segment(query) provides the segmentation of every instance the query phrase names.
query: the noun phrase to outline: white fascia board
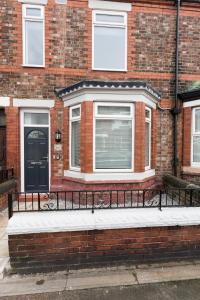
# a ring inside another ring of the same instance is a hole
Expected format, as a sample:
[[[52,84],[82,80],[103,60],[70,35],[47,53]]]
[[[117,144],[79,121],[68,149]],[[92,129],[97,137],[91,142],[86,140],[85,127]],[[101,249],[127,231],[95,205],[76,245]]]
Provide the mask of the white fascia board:
[[[200,99],[197,100],[185,102],[183,103],[183,107],[191,107],[200,106]]]
[[[10,105],[10,98],[8,97],[0,97],[0,107],[6,107]]]
[[[18,2],[25,4],[29,4],[40,5],[46,5],[48,1],[49,0],[18,0]]]
[[[48,100],[29,99],[13,99],[13,106],[18,107],[22,107],[27,108],[25,107],[38,108],[53,108],[55,104],[55,100],[51,100],[47,99]]]
[[[66,232],[94,230],[119,229],[132,228],[164,227],[173,226],[200,226],[200,207],[178,207],[162,208],[162,212],[156,207],[152,208],[135,208],[107,209],[98,209],[91,213],[91,210],[67,211],[58,211],[34,212],[16,213],[9,219],[6,231],[9,235],[15,235],[36,233],[61,232]]]
[[[102,89],[101,91],[99,90],[94,91],[88,90],[83,91],[79,92],[75,92],[67,96],[63,96],[64,106],[66,107],[74,105],[81,103],[85,101],[97,101],[118,102],[122,102],[120,103],[127,102],[133,103],[136,102],[143,102],[148,106],[151,108],[156,109],[157,100],[147,92],[145,91],[136,91],[138,90],[130,91],[108,90],[106,91]]]
[[[108,10],[119,11],[131,11],[132,7],[131,3],[123,3],[110,1],[100,0],[89,0],[89,8],[94,9]]]
[[[119,181],[121,182],[129,180],[143,180],[150,177],[155,176],[155,170],[153,169],[143,172],[139,173],[135,173],[131,172],[132,173],[120,172],[115,172],[117,173],[109,172],[83,173],[74,171],[66,170],[64,171],[64,175],[65,177],[69,177],[77,179],[81,179],[89,182],[90,181],[105,181],[103,182],[110,181]]]

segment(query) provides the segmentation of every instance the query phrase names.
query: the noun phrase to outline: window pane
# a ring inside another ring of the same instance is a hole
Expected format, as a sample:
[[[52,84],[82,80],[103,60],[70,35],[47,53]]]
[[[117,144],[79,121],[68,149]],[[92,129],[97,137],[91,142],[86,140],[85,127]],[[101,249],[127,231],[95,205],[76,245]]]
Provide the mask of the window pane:
[[[193,162],[200,163],[200,136],[194,136],[193,139]]]
[[[94,30],[94,68],[111,69],[125,69],[125,29],[123,28],[100,27],[95,27]]]
[[[79,117],[80,115],[80,107],[73,109],[72,110],[72,117]]]
[[[0,126],[5,126],[6,124],[6,119],[5,115],[4,110],[0,110]]]
[[[26,16],[37,17],[41,17],[41,9],[37,8],[26,8]]]
[[[96,134],[95,138],[96,146],[95,152],[96,164],[96,169],[131,169],[132,165],[132,121],[126,120],[96,120]]]
[[[115,23],[124,23],[124,16],[120,15],[114,15],[100,14],[96,14],[96,21],[101,22],[103,22],[108,23],[106,22],[112,23],[110,22]]]
[[[130,111],[131,111],[130,107],[114,106],[98,106],[98,114],[103,115],[121,115],[130,116]]]
[[[147,168],[150,164],[150,156],[149,158],[150,152],[150,139],[149,141],[150,135],[150,124],[146,122],[145,125],[145,165]]]
[[[80,167],[80,121],[75,121],[77,122],[72,122],[71,127],[71,166],[74,167]]]
[[[33,21],[26,21],[25,25],[26,37],[26,59],[25,63],[31,65],[43,65],[43,22]]]
[[[145,112],[145,117],[148,119],[150,119],[150,111],[146,109]]]
[[[47,125],[49,124],[49,120],[48,115],[47,113],[25,113],[24,116],[24,123],[27,125]]]
[[[200,110],[198,109],[199,110],[195,110],[195,132],[200,132]]]

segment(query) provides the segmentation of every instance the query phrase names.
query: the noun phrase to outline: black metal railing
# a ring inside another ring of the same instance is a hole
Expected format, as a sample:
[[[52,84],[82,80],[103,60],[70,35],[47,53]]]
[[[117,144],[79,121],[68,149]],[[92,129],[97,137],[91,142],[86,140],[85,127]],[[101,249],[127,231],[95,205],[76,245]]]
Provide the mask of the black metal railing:
[[[144,190],[122,190],[100,191],[60,191],[44,193],[13,193],[8,195],[8,203],[9,219],[14,213],[23,212],[56,211],[85,210],[90,210],[93,212],[97,209],[111,209],[134,208],[148,208],[153,207],[161,209],[165,207],[195,207],[200,206],[200,189],[168,189],[164,190],[150,189]]]
[[[4,169],[0,170],[0,183],[2,183],[11,179],[14,178],[14,172],[13,168],[9,169]]]

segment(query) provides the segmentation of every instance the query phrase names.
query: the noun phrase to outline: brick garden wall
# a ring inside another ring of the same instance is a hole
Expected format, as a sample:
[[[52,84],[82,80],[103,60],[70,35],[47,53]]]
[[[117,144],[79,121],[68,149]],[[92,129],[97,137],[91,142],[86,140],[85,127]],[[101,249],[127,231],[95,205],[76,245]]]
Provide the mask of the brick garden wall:
[[[200,226],[194,226],[178,227],[173,227],[127,229],[107,230],[100,230],[73,232],[45,233],[14,235],[9,235],[9,249],[11,266],[19,271],[24,272],[39,271],[61,269],[68,267],[74,268],[110,265],[124,263],[140,263],[187,259],[199,258],[200,252]]]
[[[7,208],[8,204],[8,198],[7,194],[0,194],[0,211],[6,208]]]
[[[92,12],[88,7],[88,0],[68,0],[66,5],[55,4],[55,0],[49,0],[45,8],[45,41],[46,45],[45,52],[45,68],[23,68],[22,63],[22,4],[15,0],[2,0],[0,10],[0,35],[1,39],[0,52],[0,96],[8,96],[17,98],[48,99],[55,99],[54,87],[63,87],[84,79],[123,79],[144,80],[150,84],[162,94],[161,106],[166,108],[173,106],[174,94],[175,40],[175,10],[174,1],[161,0],[143,1],[133,1],[132,11],[128,13],[128,72],[109,72],[93,71],[91,67],[92,53]],[[200,6],[191,3],[190,6],[182,5],[180,23],[180,92],[189,88],[199,79],[200,71],[200,62],[197,58],[200,51],[200,38],[197,33],[200,16]],[[172,144],[172,117],[170,111],[157,111],[156,147],[154,151],[156,155],[155,163],[156,171],[158,176],[166,172],[172,172],[172,147],[168,147]],[[15,134],[15,140],[11,141],[12,149],[8,154],[8,165],[15,166],[15,173],[19,175],[19,147],[18,130],[16,120],[11,129]],[[68,158],[63,151],[61,162],[52,165],[55,172],[54,181],[60,181],[64,163],[68,164]],[[182,139],[179,137],[179,173],[181,172],[182,150]],[[179,115],[180,133],[182,129],[181,125],[182,115]],[[13,159],[13,149],[15,153],[15,159]],[[90,169],[90,161],[86,167]],[[67,130],[63,126],[63,133]]]

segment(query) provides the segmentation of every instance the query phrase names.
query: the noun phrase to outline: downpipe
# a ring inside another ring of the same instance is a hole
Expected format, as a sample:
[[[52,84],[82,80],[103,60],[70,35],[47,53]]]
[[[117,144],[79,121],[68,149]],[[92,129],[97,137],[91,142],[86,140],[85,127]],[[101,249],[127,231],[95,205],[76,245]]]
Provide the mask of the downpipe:
[[[175,0],[176,2],[176,47],[175,66],[175,93],[174,106],[171,110],[171,111],[173,118],[173,170],[174,176],[178,177],[177,176],[178,172],[177,169],[179,164],[178,153],[177,141],[178,131],[178,116],[180,112],[180,108],[178,108],[178,100],[179,80],[179,38],[180,18],[180,10],[181,0]]]

